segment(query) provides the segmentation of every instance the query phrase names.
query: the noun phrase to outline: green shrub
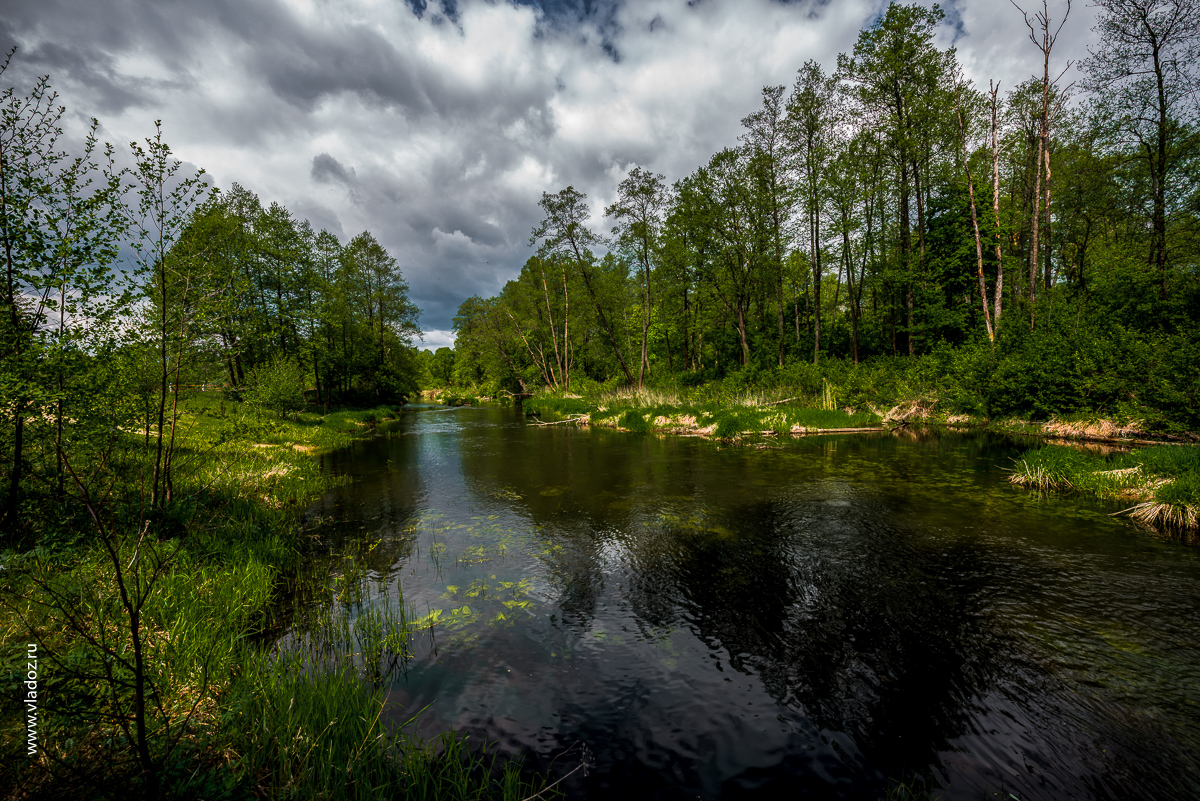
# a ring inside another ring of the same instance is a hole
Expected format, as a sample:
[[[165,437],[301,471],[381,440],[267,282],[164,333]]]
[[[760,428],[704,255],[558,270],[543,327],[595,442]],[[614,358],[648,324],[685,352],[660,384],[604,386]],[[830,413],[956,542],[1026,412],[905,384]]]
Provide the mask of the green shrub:
[[[650,425],[645,416],[642,414],[633,410],[627,410],[621,417],[619,421],[619,426],[629,431],[643,433],[650,430]]]
[[[717,437],[724,439],[732,439],[740,435],[748,429],[748,421],[741,415],[725,412],[717,416],[717,424],[713,434]]]
[[[251,371],[242,394],[245,402],[258,413],[265,411],[282,415],[293,415],[305,407],[304,392],[306,385],[306,373],[297,363],[290,359],[281,356],[275,358],[270,362]]]

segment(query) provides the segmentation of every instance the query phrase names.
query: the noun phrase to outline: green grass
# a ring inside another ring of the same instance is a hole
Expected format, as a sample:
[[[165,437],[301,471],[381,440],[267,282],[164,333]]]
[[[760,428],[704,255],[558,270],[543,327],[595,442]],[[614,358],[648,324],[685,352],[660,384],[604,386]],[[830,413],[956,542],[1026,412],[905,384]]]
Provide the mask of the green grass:
[[[528,415],[547,416],[559,416],[564,418],[569,415],[586,413],[595,410],[595,404],[580,398],[564,397],[546,394],[524,400],[522,404],[523,411]]]
[[[781,434],[812,430],[873,427],[880,424],[880,416],[869,410],[849,411],[812,405],[822,399],[779,398],[759,393],[743,393],[735,396],[715,397],[698,390],[690,393],[627,389],[604,392],[589,398],[567,397],[546,393],[524,401],[523,406],[527,413],[548,420],[566,420],[573,416],[587,415],[589,424],[615,427],[634,432],[658,430],[706,430],[719,439],[734,439],[762,432]]]
[[[1152,446],[1111,456],[1090,453],[1070,446],[1050,445],[1029,450],[1017,458],[1011,481],[1015,484],[1041,490],[1073,491],[1136,503],[1125,511],[1135,518],[1163,528],[1195,529],[1200,500],[1200,447],[1176,445]]]

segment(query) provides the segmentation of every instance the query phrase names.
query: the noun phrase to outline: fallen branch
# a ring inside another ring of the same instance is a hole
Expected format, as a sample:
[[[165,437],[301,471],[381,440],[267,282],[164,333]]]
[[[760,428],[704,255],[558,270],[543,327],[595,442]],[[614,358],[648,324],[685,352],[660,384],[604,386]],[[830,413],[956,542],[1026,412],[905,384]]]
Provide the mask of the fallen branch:
[[[586,414],[569,415],[567,419],[557,421],[545,422],[537,420],[531,420],[530,423],[540,426],[548,426],[575,423],[586,422],[590,422],[590,415]]]

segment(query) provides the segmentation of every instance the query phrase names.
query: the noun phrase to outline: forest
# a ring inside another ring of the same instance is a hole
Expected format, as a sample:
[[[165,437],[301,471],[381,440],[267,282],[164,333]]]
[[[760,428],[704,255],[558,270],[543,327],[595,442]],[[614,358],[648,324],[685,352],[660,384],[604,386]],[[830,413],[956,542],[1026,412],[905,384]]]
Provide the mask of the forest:
[[[893,4],[830,69],[810,59],[799,68],[793,87],[764,86],[759,107],[743,119],[740,140],[675,182],[634,165],[599,221],[585,196],[571,186],[542,195],[543,222],[531,232],[532,257],[495,298],[470,297],[458,309],[452,371],[427,369],[433,378],[486,391],[585,390],[596,385],[697,385],[721,380],[745,386],[821,385],[821,379],[922,383],[951,411],[990,417],[1091,413],[1140,419],[1147,428],[1196,426],[1200,387],[1199,162],[1195,69],[1200,23],[1179,4],[1160,7],[1125,0],[1100,3],[1100,45],[1080,67],[1084,78],[1068,85],[1052,50],[1064,17],[1029,13],[1027,51],[1038,55],[1035,76],[1012,88],[972,86],[953,49],[938,50],[934,35],[945,16],[939,8]]]

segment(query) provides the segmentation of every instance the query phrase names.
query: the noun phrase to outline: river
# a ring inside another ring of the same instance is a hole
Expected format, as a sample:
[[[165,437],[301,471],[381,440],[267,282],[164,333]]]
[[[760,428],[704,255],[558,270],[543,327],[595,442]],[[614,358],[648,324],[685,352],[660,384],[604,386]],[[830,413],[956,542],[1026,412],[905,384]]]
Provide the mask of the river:
[[[557,778],[586,761],[563,785],[571,798],[671,799],[769,797],[880,799],[894,780],[921,778],[945,789],[943,799],[1200,798],[1200,550],[1110,516],[1113,505],[1076,497],[1044,497],[1008,485],[1005,470],[1029,443],[996,434],[842,435],[733,446],[707,440],[526,424],[518,409],[425,406],[410,409],[387,435],[322,457],[322,469],[353,478],[309,509],[314,528],[336,553],[353,553],[365,563],[368,603],[404,603],[437,623],[389,684],[388,720],[395,726],[422,708],[416,730],[430,734],[450,726]]]

